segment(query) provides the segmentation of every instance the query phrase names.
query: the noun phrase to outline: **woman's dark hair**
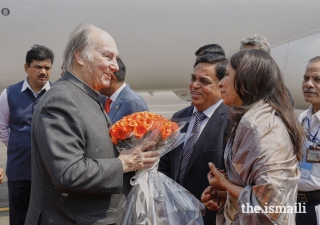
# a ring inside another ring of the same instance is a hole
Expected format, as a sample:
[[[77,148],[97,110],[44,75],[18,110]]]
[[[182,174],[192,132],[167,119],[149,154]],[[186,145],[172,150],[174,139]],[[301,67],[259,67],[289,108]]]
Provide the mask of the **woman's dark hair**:
[[[236,92],[243,102],[243,106],[233,106],[229,108],[232,119],[238,124],[244,114],[251,108],[253,104],[261,100],[266,103],[267,103],[273,108],[284,123],[288,132],[298,161],[301,161],[303,140],[305,133],[303,128],[296,118],[294,112],[292,105],[280,71],[276,63],[270,55],[264,51],[259,49],[244,49],[234,54],[230,59],[230,65],[236,72],[234,80],[234,87]]]

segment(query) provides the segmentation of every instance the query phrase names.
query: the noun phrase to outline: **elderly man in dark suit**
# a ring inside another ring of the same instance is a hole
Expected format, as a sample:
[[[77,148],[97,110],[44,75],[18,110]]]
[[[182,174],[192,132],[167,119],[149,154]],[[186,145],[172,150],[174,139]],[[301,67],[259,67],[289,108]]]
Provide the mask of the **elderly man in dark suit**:
[[[90,24],[81,24],[72,32],[64,52],[64,65],[66,73],[52,87],[43,97],[36,106],[32,123],[32,186],[30,204],[25,225],[44,224],[60,225],[79,224],[120,224],[123,213],[122,207],[130,188],[131,171],[151,167],[158,158],[159,152],[145,152],[144,150],[156,143],[152,142],[145,143],[127,151],[118,152],[112,143],[109,134],[110,120],[99,101],[99,90],[110,85],[110,76],[119,69],[116,60],[118,53],[116,45],[110,34]]]
[[[223,56],[212,54],[207,54],[200,57],[197,61],[192,75],[189,87],[192,98],[192,105],[175,113],[172,118],[179,118],[192,117],[191,121],[183,128],[182,132],[186,133],[186,137],[185,142],[161,158],[159,167],[159,171],[163,173],[179,183],[193,194],[200,200],[202,192],[208,185],[207,175],[209,171],[208,162],[214,163],[217,168],[224,169],[223,156],[225,143],[224,140],[227,134],[227,129],[229,120],[227,107],[222,102],[218,84],[220,80],[224,77],[227,61]],[[216,212],[211,211],[207,211],[203,219],[206,225],[215,225],[215,220]]]
[[[113,123],[121,119],[125,116],[135,113],[135,112],[148,111],[148,108],[143,98],[131,89],[129,85],[125,83],[126,68],[122,60],[118,57],[117,62],[119,67],[119,71],[115,72],[111,77],[110,85],[108,88],[104,88],[100,90],[101,95],[100,97],[100,101],[103,105],[109,117]]]

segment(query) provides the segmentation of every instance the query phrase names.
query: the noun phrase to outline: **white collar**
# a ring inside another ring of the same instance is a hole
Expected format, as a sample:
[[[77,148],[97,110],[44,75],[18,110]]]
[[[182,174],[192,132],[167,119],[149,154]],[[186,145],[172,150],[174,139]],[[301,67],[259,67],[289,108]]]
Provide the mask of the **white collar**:
[[[205,110],[202,112],[208,117],[206,118],[211,118],[211,117],[215,111],[218,107],[223,101],[221,98],[220,100],[215,103]],[[198,111],[195,106],[193,110],[193,116],[194,114],[194,113]]]
[[[26,90],[28,88],[34,93],[35,93],[31,87],[30,86],[28,82],[28,77],[26,77],[23,84],[21,91],[22,92]],[[45,89],[47,92],[50,88],[50,84],[48,80],[45,84],[38,93],[39,93],[43,90]]]
[[[126,83],[125,82],[120,86],[121,87],[117,89],[117,91],[113,93],[110,97],[110,98],[112,101],[113,103],[115,101],[122,90],[122,89],[126,87]]]
[[[312,116],[316,116],[320,122],[320,110],[314,114],[313,113],[313,107],[311,104],[310,106],[307,110],[305,116],[306,117],[311,120],[312,118]]]

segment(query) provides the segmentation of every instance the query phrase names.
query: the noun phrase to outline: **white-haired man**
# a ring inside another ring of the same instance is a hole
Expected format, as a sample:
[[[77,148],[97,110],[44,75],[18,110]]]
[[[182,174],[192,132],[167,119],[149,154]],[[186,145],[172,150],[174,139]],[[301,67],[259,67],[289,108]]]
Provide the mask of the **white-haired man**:
[[[60,225],[79,224],[120,224],[123,213],[122,206],[130,189],[130,179],[132,175],[131,171],[151,167],[158,158],[160,152],[144,152],[148,147],[153,146],[154,142],[145,143],[127,151],[123,151],[120,155],[111,141],[109,134],[109,128],[112,124],[99,101],[99,90],[109,86],[111,75],[119,69],[117,64],[118,50],[112,37],[104,31],[90,24],[81,24],[72,33],[66,46],[64,54],[64,76],[57,81],[46,95],[39,102],[34,113],[32,128],[32,185],[30,205],[25,224],[56,224]]]
[[[266,37],[265,37],[261,35],[254,34],[254,35],[249,36],[240,41],[241,44],[240,49],[249,48],[260,49],[265,51],[270,54],[271,54],[271,46]]]
[[[245,38],[240,41],[241,47],[240,45],[240,50],[245,49],[251,48],[255,49],[259,49],[263,50],[268,53],[271,54],[271,46],[266,37],[265,37],[261,35],[254,34]],[[286,89],[288,94],[290,98],[290,103],[291,101],[292,106],[294,106],[294,101],[290,91],[287,87]]]
[[[317,217],[315,207],[320,204],[320,137],[320,132],[319,134],[320,126],[320,56],[310,59],[303,77],[302,88],[305,101],[310,103],[311,105],[306,111],[302,112],[298,118],[306,130],[307,137],[303,151],[303,161],[300,166],[301,175],[298,186],[298,203],[299,203],[306,208],[306,213],[298,213],[296,216],[297,225],[313,224],[317,224]]]

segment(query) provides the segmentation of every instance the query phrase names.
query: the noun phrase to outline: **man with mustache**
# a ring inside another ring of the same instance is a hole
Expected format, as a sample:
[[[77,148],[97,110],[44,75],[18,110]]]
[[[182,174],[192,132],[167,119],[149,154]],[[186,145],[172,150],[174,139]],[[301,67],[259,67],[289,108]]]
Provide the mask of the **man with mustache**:
[[[218,85],[219,81],[224,77],[227,64],[227,59],[223,56],[215,54],[206,54],[199,57],[195,64],[193,74],[192,72],[189,87],[192,99],[192,105],[185,108],[175,113],[172,118],[184,118],[191,117],[191,121],[180,131],[187,134],[184,143],[172,150],[161,158],[159,166],[159,171],[176,181],[189,191],[200,200],[202,192],[208,185],[207,175],[209,171],[207,163],[212,162],[218,169],[224,169],[223,156],[225,144],[224,141],[226,137],[229,119],[228,109],[223,103],[221,99],[221,94]],[[205,225],[216,225],[216,212],[207,210],[205,216],[203,217]]]
[[[7,164],[6,173],[8,180],[9,207],[10,225],[24,225],[30,199],[31,183],[31,120],[34,109],[41,96],[49,89],[51,85],[48,81],[50,77],[54,55],[51,50],[44,46],[34,45],[27,53],[24,67],[27,77],[22,81],[6,88],[2,93],[0,97],[0,141],[4,143],[7,147]]]
[[[317,221],[315,207],[320,204],[320,159],[319,161],[320,153],[320,111],[320,55],[309,60],[304,76],[303,75],[302,89],[305,101],[311,103],[310,107],[299,116],[298,119],[304,127],[306,131],[307,137],[303,151],[303,160],[300,166],[301,175],[298,186],[298,203],[306,207],[306,213],[298,213],[296,216],[297,225],[312,224],[317,224]]]

